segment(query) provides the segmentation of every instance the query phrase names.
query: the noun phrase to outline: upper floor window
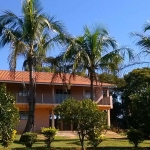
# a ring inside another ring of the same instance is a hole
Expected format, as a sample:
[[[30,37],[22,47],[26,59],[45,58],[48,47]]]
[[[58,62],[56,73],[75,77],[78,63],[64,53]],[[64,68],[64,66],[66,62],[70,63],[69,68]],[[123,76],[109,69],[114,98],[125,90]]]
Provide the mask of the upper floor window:
[[[103,97],[107,97],[107,89],[103,89]]]
[[[91,91],[89,90],[85,90],[85,94],[84,97],[88,99],[92,98],[91,97]],[[93,92],[93,96],[95,99],[95,92]]]
[[[19,92],[19,96],[27,96],[28,94],[28,90],[23,88],[20,88]]]
[[[56,94],[71,94],[71,91],[69,90],[57,89],[56,90]]]
[[[61,103],[66,99],[69,97],[70,97],[71,91],[70,90],[56,89],[55,92],[55,97],[56,103]]]

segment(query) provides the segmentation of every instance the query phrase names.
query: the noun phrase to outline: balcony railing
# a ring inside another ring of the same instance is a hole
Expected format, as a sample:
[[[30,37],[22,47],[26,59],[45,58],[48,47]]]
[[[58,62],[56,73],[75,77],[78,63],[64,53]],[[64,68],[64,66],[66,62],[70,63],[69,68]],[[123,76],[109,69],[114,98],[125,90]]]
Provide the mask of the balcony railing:
[[[85,96],[79,95],[61,94],[57,94],[51,95],[53,94],[47,94],[37,93],[36,96],[36,104],[59,104],[63,102],[63,101],[69,97],[72,97],[79,100],[81,100],[89,97]],[[94,97],[94,101],[97,102],[98,105],[112,105],[112,98],[110,97],[104,97],[103,99],[103,97],[99,100],[98,100],[99,98]],[[25,95],[21,95],[17,93],[15,95],[16,99],[16,103],[27,103],[27,99]]]

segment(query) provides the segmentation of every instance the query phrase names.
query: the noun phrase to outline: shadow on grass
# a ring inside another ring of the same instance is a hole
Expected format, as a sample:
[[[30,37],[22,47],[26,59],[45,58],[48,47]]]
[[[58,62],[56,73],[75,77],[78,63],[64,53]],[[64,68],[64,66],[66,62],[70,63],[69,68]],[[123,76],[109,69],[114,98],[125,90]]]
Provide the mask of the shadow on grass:
[[[62,139],[60,140],[56,139],[55,142],[62,142],[62,141],[67,143],[65,144],[70,144],[68,145],[73,144],[79,146],[82,144],[80,143],[79,139]]]
[[[133,148],[129,147],[123,147],[125,148],[119,147],[106,147],[108,148],[104,147],[98,147],[94,149],[91,147],[89,147],[84,150],[150,150],[150,148],[135,148],[131,147]],[[75,147],[67,148],[62,148],[58,147],[52,148],[51,149],[42,147],[39,147],[35,148],[28,149],[24,148],[15,148],[11,150],[81,150],[81,148],[73,148]]]
[[[113,137],[115,138],[105,138],[107,139],[111,139],[118,140],[116,139],[121,140],[129,140],[126,138],[117,138]]]
[[[20,140],[16,140],[12,143],[21,144],[19,145],[24,145],[24,143],[19,141]],[[36,143],[44,143],[44,140],[40,139],[38,139],[37,138]]]
[[[81,144],[79,140],[75,140],[77,141],[67,142],[67,144],[72,144],[76,145],[81,146]]]

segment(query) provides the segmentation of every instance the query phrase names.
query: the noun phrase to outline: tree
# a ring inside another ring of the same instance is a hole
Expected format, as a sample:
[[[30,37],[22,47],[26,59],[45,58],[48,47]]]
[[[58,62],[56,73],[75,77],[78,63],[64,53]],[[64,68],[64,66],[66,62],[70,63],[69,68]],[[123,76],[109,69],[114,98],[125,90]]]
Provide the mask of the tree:
[[[31,131],[34,126],[34,121],[35,99],[35,81],[33,77],[33,73],[37,60],[38,52],[42,50],[46,52],[47,49],[54,43],[61,43],[62,45],[62,40],[64,36],[64,29],[62,25],[59,21],[55,21],[53,17],[49,17],[45,15],[42,11],[42,8],[38,0],[24,0],[22,4],[22,10],[23,16],[19,17],[12,12],[7,10],[3,12],[3,13],[0,17],[0,46],[3,47],[8,44],[10,48],[12,51],[9,56],[9,60],[10,70],[14,71],[16,67],[16,61],[19,56],[24,56],[26,62],[28,66],[29,74],[29,93],[27,97],[27,101],[29,106],[29,110],[27,123],[24,132],[28,132]]]
[[[117,47],[117,43],[114,39],[110,37],[108,33],[105,29],[98,26],[92,30],[90,30],[86,25],[84,28],[84,32],[83,36],[80,36],[72,39],[72,40],[69,44],[67,49],[64,55],[64,58],[74,62],[73,67],[73,74],[77,68],[83,71],[84,69],[87,74],[88,74],[91,84],[91,100],[93,100],[93,94],[94,86],[93,88],[94,81],[97,81],[97,73],[100,72],[102,73],[104,71],[116,73],[119,69],[119,65],[125,60],[125,56],[126,52],[129,54],[129,58],[133,58],[133,54],[131,50],[128,48],[119,48]],[[108,49],[111,48],[113,49]]]
[[[72,124],[77,126],[77,133],[78,133],[82,148],[83,150],[84,148],[84,140],[87,135],[94,132],[91,131],[97,131],[98,128],[99,134],[105,129],[106,125],[106,113],[103,111],[99,110],[96,104],[89,99],[87,99],[80,101],[71,98],[66,100],[63,103],[55,108],[55,113],[60,116],[61,119],[67,122],[71,122]]]
[[[13,95],[7,92],[6,91],[6,87],[5,85],[1,85],[0,88],[0,134],[2,137],[2,143],[4,147],[8,147],[9,142],[12,142],[14,140],[13,137],[14,131],[19,122],[19,112],[15,105],[15,99]]]
[[[132,36],[137,38],[137,40],[136,45],[139,46],[140,46],[141,50],[142,50],[140,54],[144,53],[149,54],[150,54],[150,36],[142,34],[143,33],[132,32],[134,33],[131,33]],[[144,32],[146,32],[150,30],[150,24],[148,21],[147,25],[146,23],[143,29]]]
[[[145,137],[148,137],[150,134],[150,96],[149,98],[150,92],[150,78],[149,73],[150,75],[150,69],[148,68],[144,68],[140,69],[136,69],[126,75],[125,75],[124,79],[126,84],[124,87],[124,92],[123,90],[122,96],[124,111],[124,115],[125,115],[128,127],[129,128],[131,127],[135,129],[140,130],[143,132]]]

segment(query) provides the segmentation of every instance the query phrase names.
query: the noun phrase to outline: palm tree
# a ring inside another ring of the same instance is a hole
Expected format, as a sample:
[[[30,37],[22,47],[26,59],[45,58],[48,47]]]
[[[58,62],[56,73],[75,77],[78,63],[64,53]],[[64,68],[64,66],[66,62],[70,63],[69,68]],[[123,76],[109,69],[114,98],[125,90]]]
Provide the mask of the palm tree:
[[[125,48],[117,49],[117,43],[114,39],[110,37],[108,33],[105,29],[98,26],[92,30],[90,30],[86,25],[84,28],[84,32],[83,36],[80,36],[73,39],[72,40],[69,44],[67,49],[64,55],[65,60],[66,59],[74,62],[73,67],[73,72],[80,68],[80,70],[85,70],[86,72],[89,76],[91,87],[91,99],[92,101],[94,97],[93,93],[94,89],[93,83],[94,85],[94,81],[97,81],[97,73],[100,71],[109,71],[114,72],[118,71],[120,63],[121,64],[125,59],[125,55],[127,51],[128,53],[130,58],[132,58],[133,54],[131,50],[127,48]],[[112,48],[111,50],[108,48]]]
[[[3,47],[6,45],[10,45],[10,49],[12,50],[9,56],[9,61],[10,69],[11,71],[15,71],[16,65],[16,61],[19,56],[24,56],[25,59],[28,66],[29,74],[29,93],[27,97],[27,99],[29,107],[29,111],[27,123],[24,132],[28,132],[31,131],[34,125],[34,121],[35,99],[35,81],[33,77],[34,66],[36,61],[36,55],[37,57],[39,51],[44,50],[45,50],[44,54],[46,54],[46,50],[54,43],[61,43],[62,45],[62,40],[64,36],[65,31],[62,25],[59,21],[55,21],[54,17],[49,17],[45,15],[42,11],[42,8],[38,0],[24,0],[22,4],[22,13],[23,13],[21,17],[19,17],[12,12],[7,10],[3,12],[3,13],[0,17],[0,46]]]
[[[132,36],[137,37],[137,40],[136,45],[141,47],[141,48],[142,52],[141,50],[140,54],[145,53],[146,54],[150,54],[150,36],[148,35],[146,35],[142,33],[140,33],[135,32],[131,33]],[[146,23],[143,29],[144,32],[146,32],[150,30],[150,24],[148,21],[147,25]]]

